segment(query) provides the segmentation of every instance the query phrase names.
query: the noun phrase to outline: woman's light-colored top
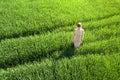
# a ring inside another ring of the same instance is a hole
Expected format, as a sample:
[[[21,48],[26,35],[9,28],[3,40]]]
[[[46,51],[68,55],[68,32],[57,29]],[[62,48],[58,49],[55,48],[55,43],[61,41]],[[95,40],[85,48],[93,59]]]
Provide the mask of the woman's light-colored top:
[[[84,29],[80,28],[81,29],[76,28],[74,33],[74,37],[73,42],[74,40],[74,46],[77,47],[82,43],[83,33],[84,35]]]

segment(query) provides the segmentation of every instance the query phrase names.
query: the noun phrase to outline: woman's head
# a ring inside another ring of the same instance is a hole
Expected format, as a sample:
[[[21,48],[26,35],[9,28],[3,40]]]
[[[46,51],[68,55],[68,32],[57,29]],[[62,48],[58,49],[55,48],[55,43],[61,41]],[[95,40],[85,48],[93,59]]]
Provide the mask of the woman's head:
[[[82,27],[82,23],[79,22],[77,25],[77,27]]]

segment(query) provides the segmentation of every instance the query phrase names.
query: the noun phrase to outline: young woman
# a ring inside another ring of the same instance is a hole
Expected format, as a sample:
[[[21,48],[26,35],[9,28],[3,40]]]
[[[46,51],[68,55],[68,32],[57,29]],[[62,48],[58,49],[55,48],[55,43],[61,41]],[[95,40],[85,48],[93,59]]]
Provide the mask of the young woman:
[[[80,45],[83,41],[84,29],[82,27],[82,23],[79,22],[77,25],[77,27],[74,32],[74,35],[72,40],[74,44],[75,49],[76,48],[80,46]]]

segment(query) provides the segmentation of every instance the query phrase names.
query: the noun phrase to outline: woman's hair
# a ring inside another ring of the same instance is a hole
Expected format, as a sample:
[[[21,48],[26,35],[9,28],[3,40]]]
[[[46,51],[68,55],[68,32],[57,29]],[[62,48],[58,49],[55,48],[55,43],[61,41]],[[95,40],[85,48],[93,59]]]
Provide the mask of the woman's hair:
[[[82,27],[82,23],[79,22],[77,25],[77,27]]]

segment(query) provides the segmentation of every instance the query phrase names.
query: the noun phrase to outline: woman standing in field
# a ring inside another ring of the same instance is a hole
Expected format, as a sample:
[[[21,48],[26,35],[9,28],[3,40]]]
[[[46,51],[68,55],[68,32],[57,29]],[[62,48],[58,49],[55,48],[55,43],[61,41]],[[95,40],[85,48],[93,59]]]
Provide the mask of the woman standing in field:
[[[82,27],[82,23],[79,22],[77,25],[77,27],[74,32],[74,35],[72,40],[74,44],[75,49],[76,48],[80,46],[80,45],[83,41],[84,29]]]

